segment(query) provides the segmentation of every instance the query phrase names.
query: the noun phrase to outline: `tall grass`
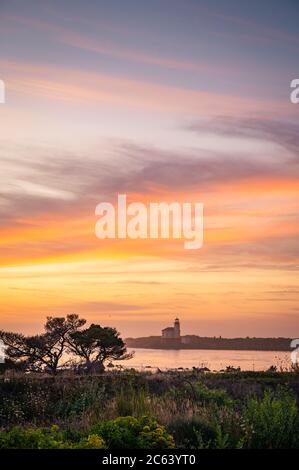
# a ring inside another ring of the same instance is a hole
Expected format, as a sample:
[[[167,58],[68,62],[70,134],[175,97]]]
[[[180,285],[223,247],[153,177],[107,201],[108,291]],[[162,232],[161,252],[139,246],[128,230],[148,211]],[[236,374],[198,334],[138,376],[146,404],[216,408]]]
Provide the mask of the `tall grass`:
[[[26,428],[48,427],[57,424],[64,431],[70,432],[79,431],[87,438],[87,431],[93,426],[120,418],[131,417],[141,421],[145,415],[150,420],[155,420],[173,436],[177,448],[299,448],[299,417],[298,413],[299,389],[297,373],[257,374],[212,375],[184,374],[148,375],[133,373],[111,374],[89,377],[68,377],[46,378],[20,377],[5,381],[0,381],[0,426],[3,431],[17,425]],[[81,445],[90,445],[84,441]]]

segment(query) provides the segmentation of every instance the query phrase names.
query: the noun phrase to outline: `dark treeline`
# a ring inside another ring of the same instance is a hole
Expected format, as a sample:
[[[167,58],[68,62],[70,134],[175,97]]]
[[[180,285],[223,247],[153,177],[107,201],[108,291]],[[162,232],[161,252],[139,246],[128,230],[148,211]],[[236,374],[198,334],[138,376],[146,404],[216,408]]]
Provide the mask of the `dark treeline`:
[[[29,372],[47,372],[55,375],[60,368],[72,368],[79,372],[104,372],[104,363],[108,360],[119,360],[128,359],[133,356],[127,352],[125,344],[116,329],[93,324],[84,329],[87,320],[79,318],[77,314],[71,314],[66,317],[48,317],[44,327],[44,333],[36,335],[28,336],[19,333],[0,331],[0,338],[3,342],[5,347],[5,362],[2,366],[2,370],[13,369]]]
[[[204,337],[200,337],[195,335],[182,336],[182,343],[176,344],[166,341],[160,336],[156,336],[133,338],[127,338],[126,343],[128,347],[139,348],[162,349],[203,349],[226,350],[253,350],[276,351],[291,351],[291,338],[257,338],[253,337],[241,338]]]

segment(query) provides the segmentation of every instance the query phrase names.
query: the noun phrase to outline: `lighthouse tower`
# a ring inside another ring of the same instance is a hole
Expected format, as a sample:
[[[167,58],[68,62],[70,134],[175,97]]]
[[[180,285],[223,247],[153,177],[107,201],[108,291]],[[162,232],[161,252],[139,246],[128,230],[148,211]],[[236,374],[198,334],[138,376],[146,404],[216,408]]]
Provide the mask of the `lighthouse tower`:
[[[180,322],[178,318],[176,318],[174,322],[174,326],[165,328],[162,331],[162,336],[161,341],[164,346],[170,349],[179,349],[181,344],[180,326]]]
[[[176,318],[174,324],[174,338],[179,339],[180,337],[180,322],[178,318]]]

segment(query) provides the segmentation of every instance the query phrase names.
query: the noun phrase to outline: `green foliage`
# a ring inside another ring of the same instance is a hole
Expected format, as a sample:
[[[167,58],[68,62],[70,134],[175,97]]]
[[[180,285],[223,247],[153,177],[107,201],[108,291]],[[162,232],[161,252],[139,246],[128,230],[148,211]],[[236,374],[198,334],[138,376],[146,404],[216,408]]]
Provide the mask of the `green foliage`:
[[[60,376],[25,375],[0,378],[0,426],[2,430],[0,447],[27,448],[88,448],[105,445],[109,448],[170,448],[174,446],[180,448],[299,448],[299,416],[298,412],[299,392],[297,374],[273,373],[270,382],[268,376],[256,372],[250,377],[239,377],[235,374],[228,375],[212,374],[200,378],[194,374],[142,374],[135,372],[110,372],[102,375]],[[61,430],[49,427],[53,423],[59,423]]]
[[[214,414],[218,411],[214,407],[209,409],[207,413],[203,416],[186,417],[182,416],[176,418],[168,425],[168,431],[173,435],[178,448],[193,449],[214,449],[237,448],[242,447],[242,442],[240,438],[240,429],[237,430],[238,426],[238,421],[236,418],[235,429],[232,429],[229,422],[229,417],[224,413]],[[231,418],[233,413],[229,412]]]
[[[216,449],[222,449],[229,448],[230,446],[230,438],[229,434],[224,431],[220,423],[217,422],[215,425],[215,433],[216,435],[214,441],[214,445]]]
[[[204,407],[201,416],[194,416],[190,418],[183,416],[174,419],[168,426],[168,430],[174,437],[177,447],[190,448],[262,448],[266,449],[283,448],[299,448],[299,416],[295,398],[288,391],[278,390],[275,392],[267,391],[262,399],[254,398],[249,399],[241,406],[231,406],[223,405],[223,400],[219,400],[220,404],[215,406],[213,398],[207,406],[206,394],[203,401]]]
[[[267,449],[299,447],[299,418],[295,399],[288,392],[280,392],[279,396],[274,396],[273,392],[267,391],[261,401],[254,398],[249,401],[244,413],[244,421],[247,432],[247,440],[246,445],[251,448],[269,448]]]
[[[178,447],[188,449],[204,448],[205,446],[209,446],[209,443],[215,439],[216,435],[215,431],[210,423],[206,420],[200,417],[195,416],[191,417],[185,417],[181,416],[176,418],[169,424],[168,429],[173,436]]]
[[[58,427],[54,425],[50,428],[23,429],[19,427],[13,427],[10,431],[0,433],[0,448],[13,449],[55,449],[90,448],[98,449],[105,448],[105,443],[101,436],[94,434],[83,437],[76,441],[72,441],[67,438],[66,434],[60,431]]]
[[[195,399],[204,404],[214,404],[218,405],[229,406],[233,405],[233,401],[229,398],[226,391],[222,389],[213,389],[209,388],[204,384],[199,382],[194,385]]]
[[[165,449],[174,447],[174,441],[171,435],[168,434],[164,427],[159,424],[154,420],[147,417],[138,418],[129,417],[121,417],[114,420],[106,421],[94,426],[86,433],[72,432],[62,431],[55,425],[50,428],[28,428],[14,427],[9,431],[0,433],[0,448],[15,449],[71,449],[75,448],[82,449],[96,449],[105,448],[107,443],[109,448],[132,448],[155,449]]]
[[[91,428],[91,432],[102,436],[107,444],[108,448],[131,448],[154,449],[161,449],[174,448],[174,441],[172,436],[168,434],[165,428],[159,424],[155,420],[145,416],[140,418],[136,418],[131,416],[119,417],[113,420],[107,421],[96,425]]]
[[[103,403],[108,400],[107,393],[104,385],[96,381],[92,381],[87,384],[76,384],[76,387],[65,390],[63,395],[58,402],[54,405],[54,409],[56,416],[60,416],[74,418],[82,417],[92,409],[99,409],[103,408]]]
[[[0,383],[0,426],[8,426],[24,424],[31,424],[45,426],[57,421],[82,419],[86,413],[89,413],[91,409],[102,409],[108,401],[108,391],[104,383],[99,379],[81,381],[77,378],[63,379],[48,378],[33,380],[29,379],[19,380],[12,380]]]
[[[105,442],[102,437],[96,434],[90,434],[85,438],[81,439],[78,443],[74,443],[71,448],[82,449],[99,449],[106,448]]]

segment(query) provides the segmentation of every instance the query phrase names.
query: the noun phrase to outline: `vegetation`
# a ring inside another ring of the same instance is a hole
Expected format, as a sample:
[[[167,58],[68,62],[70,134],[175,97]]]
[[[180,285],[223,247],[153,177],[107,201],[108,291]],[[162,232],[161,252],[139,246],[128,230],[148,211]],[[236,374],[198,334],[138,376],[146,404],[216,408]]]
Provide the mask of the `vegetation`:
[[[112,420],[103,422],[97,425],[93,426],[89,432],[80,432],[60,431],[59,427],[54,424],[51,428],[23,429],[19,427],[14,427],[9,431],[0,433],[0,448],[15,448],[48,449],[52,448],[67,449],[77,448],[81,449],[120,448],[165,449],[174,447],[174,441],[172,436],[165,430],[164,426],[158,424],[156,421],[145,416],[140,418],[128,417],[122,417]]]
[[[161,449],[174,448],[175,444],[172,436],[168,434],[163,426],[157,423],[157,421],[146,416],[137,418],[130,416],[120,417],[113,420],[103,422],[92,427],[90,431],[96,435],[104,436],[103,437],[109,448],[130,448],[153,449]]]
[[[30,429],[23,429],[19,427],[13,427],[10,431],[0,433],[0,448],[15,449],[71,449],[73,448],[88,449],[95,448],[93,449],[105,448],[105,443],[102,437],[95,434],[84,436],[79,433],[75,433],[61,432],[58,426],[53,425],[51,428]]]
[[[7,359],[7,368],[33,372],[47,372],[55,375],[61,367],[65,368],[68,364],[65,361],[66,354],[71,355],[76,359],[75,366],[79,372],[104,371],[104,361],[116,359],[121,360],[130,358],[132,356],[126,352],[126,347],[118,332],[113,328],[92,324],[86,329],[82,330],[82,327],[86,324],[86,320],[78,318],[78,315],[72,314],[65,317],[48,317],[44,327],[44,333],[39,335],[31,336],[26,336],[22,334],[10,332],[0,331],[0,338],[3,342],[6,348],[5,352]]]
[[[206,373],[208,369],[195,369],[189,372],[139,373],[134,370],[105,372],[105,361],[132,357],[127,352],[125,344],[115,329],[94,324],[84,328],[86,321],[73,314],[66,317],[48,317],[42,335],[28,336],[17,333],[0,331],[0,339],[5,343],[7,360],[0,368],[0,448],[109,448],[135,448],[154,449],[183,448],[193,449],[212,448],[299,448],[299,382],[298,367],[288,372],[277,372],[276,368],[270,368],[267,373],[250,372],[244,373],[229,366],[225,373],[218,374]]]
[[[290,351],[291,349],[290,345],[292,340],[291,338],[255,338],[257,337],[235,338],[209,337],[201,337],[194,335],[187,335],[183,337],[185,341],[177,346],[178,349],[198,349],[221,350],[247,350],[284,351]],[[169,349],[169,345],[162,340],[161,336],[147,336],[149,337],[129,338],[126,339],[126,343],[128,347],[135,348],[166,349]],[[175,347],[173,344],[171,348]]]
[[[262,373],[256,372],[243,372],[223,374],[203,374],[195,371],[189,372],[146,374],[133,371],[111,372],[90,375],[64,374],[26,374],[20,373],[4,374],[0,380],[0,448],[142,448],[153,449],[182,448],[196,449],[209,448],[299,448],[299,380],[298,371]]]
[[[104,364],[106,360],[121,359],[127,359],[131,358],[131,354],[127,353],[125,345],[123,341],[120,337],[116,329],[108,327],[102,327],[99,325],[92,324],[89,328],[82,330],[78,330],[71,332],[68,342],[68,351],[80,358],[84,361],[87,372],[94,370],[104,369]]]

